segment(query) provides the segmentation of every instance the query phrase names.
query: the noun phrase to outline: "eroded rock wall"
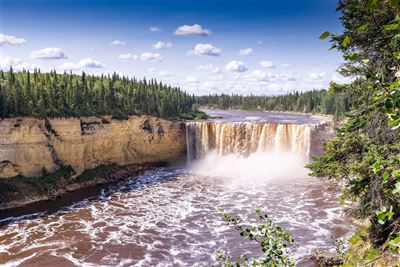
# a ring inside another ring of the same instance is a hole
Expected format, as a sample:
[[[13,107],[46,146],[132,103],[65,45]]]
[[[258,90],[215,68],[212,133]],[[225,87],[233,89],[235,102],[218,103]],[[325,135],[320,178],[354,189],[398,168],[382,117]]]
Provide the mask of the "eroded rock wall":
[[[117,120],[105,117],[66,118],[44,120],[32,118],[16,118],[0,120],[0,177],[10,177],[20,174],[26,176],[40,176],[44,170],[50,172],[54,171],[62,165],[71,165],[78,175],[86,169],[93,168],[101,164],[114,163],[118,165],[153,163],[165,162],[170,163],[184,159],[186,154],[185,127],[183,123],[168,121],[149,116],[132,116],[125,120]]]

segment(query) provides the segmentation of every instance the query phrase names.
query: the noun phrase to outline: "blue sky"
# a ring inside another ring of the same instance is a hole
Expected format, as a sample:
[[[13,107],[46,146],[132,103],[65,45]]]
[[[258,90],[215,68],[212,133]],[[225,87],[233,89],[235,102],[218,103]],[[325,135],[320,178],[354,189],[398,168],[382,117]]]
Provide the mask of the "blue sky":
[[[1,0],[1,67],[7,70],[11,64],[16,70],[40,67],[43,72],[55,69],[61,72],[65,70],[77,73],[83,71],[95,74],[116,72],[130,76],[153,78],[178,86],[191,93],[199,94],[218,93],[265,94],[278,94],[296,90],[307,90],[325,88],[331,80],[338,81],[343,79],[335,72],[342,59],[336,52],[328,52],[329,43],[318,39],[319,35],[326,30],[340,32],[339,15],[335,11],[337,1],[325,0],[277,0],[273,1],[249,0],[185,0],[149,0],[145,1],[109,0],[96,1],[92,0]]]

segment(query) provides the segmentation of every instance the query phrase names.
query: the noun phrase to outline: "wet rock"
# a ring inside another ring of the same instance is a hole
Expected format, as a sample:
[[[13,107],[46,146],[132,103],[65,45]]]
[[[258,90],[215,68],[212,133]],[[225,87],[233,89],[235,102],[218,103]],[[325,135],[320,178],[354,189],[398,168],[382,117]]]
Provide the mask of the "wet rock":
[[[330,267],[331,266],[338,266],[343,264],[343,261],[340,255],[334,252],[326,251],[316,251],[314,255],[312,257],[318,264],[320,266]]]

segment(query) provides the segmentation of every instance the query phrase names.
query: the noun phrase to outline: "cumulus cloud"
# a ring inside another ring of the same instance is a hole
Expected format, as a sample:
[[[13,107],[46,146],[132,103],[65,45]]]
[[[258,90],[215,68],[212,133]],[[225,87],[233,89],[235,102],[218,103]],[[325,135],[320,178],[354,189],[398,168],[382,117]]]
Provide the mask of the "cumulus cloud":
[[[200,43],[195,46],[193,50],[188,51],[188,55],[202,55],[215,56],[219,56],[221,53],[221,49],[220,49],[216,47],[211,44],[202,44]]]
[[[166,49],[171,48],[173,47],[172,43],[169,42],[165,42],[159,41],[153,45],[153,48],[158,49]]]
[[[309,78],[312,80],[318,80],[324,78],[326,74],[325,72],[320,72],[322,73],[311,73],[309,74]]]
[[[141,52],[140,59],[143,61],[162,61],[162,57],[159,53],[155,53],[146,52],[142,53]]]
[[[195,77],[190,75],[186,77],[186,82],[193,84],[199,83],[198,79]]]
[[[264,60],[259,62],[260,66],[264,67],[265,68],[274,68],[276,67],[274,63],[272,61]]]
[[[26,40],[22,38],[19,38],[15,36],[10,35],[0,34],[0,45],[6,44],[13,45],[20,45],[27,42],[26,41]]]
[[[225,67],[226,71],[231,72],[244,72],[248,70],[248,68],[244,62],[240,61],[232,60],[234,61],[230,61]]]
[[[44,49],[36,50],[31,52],[30,57],[34,59],[66,59],[67,57],[63,50],[60,48],[55,48],[49,47]]]
[[[241,49],[238,53],[239,56],[248,56],[252,55],[253,51],[253,49],[251,48],[244,48],[246,49]]]
[[[149,31],[154,32],[161,32],[161,28],[158,26],[151,26],[149,29]]]
[[[219,73],[221,72],[220,68],[215,66],[212,64],[207,64],[205,65],[200,65],[196,68],[199,70],[208,71],[212,73]]]
[[[267,81],[269,77],[273,76],[272,75],[260,70],[255,70],[250,73],[250,74],[245,77],[248,78],[252,80],[259,81]]]
[[[211,34],[211,31],[208,29],[203,28],[202,26],[198,24],[193,24],[195,25],[184,25],[177,28],[174,33],[176,35],[185,36],[192,35],[207,36]]]
[[[103,68],[106,66],[100,62],[90,58],[85,58],[76,63],[71,62],[67,62],[59,66],[60,69],[67,70],[77,70],[87,68]]]
[[[119,59],[124,62],[132,60],[135,60],[139,57],[135,54],[128,53],[124,54],[120,54],[118,57],[118,59]]]
[[[126,45],[126,42],[124,41],[119,40],[115,40],[111,42],[110,44],[111,46],[115,46],[122,45],[120,46]]]
[[[286,63],[279,65],[284,68],[292,67],[291,66],[291,64]]]
[[[25,62],[19,58],[14,58],[7,56],[0,58],[0,69],[7,70],[11,67],[15,70],[17,71],[26,70],[32,70],[36,68],[38,68],[40,67],[34,64],[30,64],[27,62]]]

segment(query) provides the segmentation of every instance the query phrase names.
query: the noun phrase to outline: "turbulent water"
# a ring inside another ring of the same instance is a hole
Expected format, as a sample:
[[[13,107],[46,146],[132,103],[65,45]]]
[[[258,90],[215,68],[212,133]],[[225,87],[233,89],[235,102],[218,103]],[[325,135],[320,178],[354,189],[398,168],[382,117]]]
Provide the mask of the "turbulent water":
[[[40,212],[17,218],[3,218],[0,230],[0,264],[7,266],[209,266],[213,261],[213,254],[218,250],[225,250],[234,257],[249,251],[257,254],[259,250],[255,244],[243,240],[234,230],[227,228],[221,218],[220,209],[251,222],[255,220],[254,209],[260,208],[267,213],[287,231],[291,233],[296,241],[291,253],[299,266],[314,266],[309,257],[316,249],[334,249],[332,238],[342,237],[348,232],[348,225],[344,211],[337,204],[338,192],[334,186],[308,177],[303,167],[309,148],[309,125],[314,122],[304,117],[299,119],[280,114],[288,122],[271,121],[272,114],[242,114],[236,121],[230,112],[224,124],[223,119],[188,124],[188,166],[181,168],[164,168],[148,171],[105,189],[100,195],[68,205],[55,212]]]

